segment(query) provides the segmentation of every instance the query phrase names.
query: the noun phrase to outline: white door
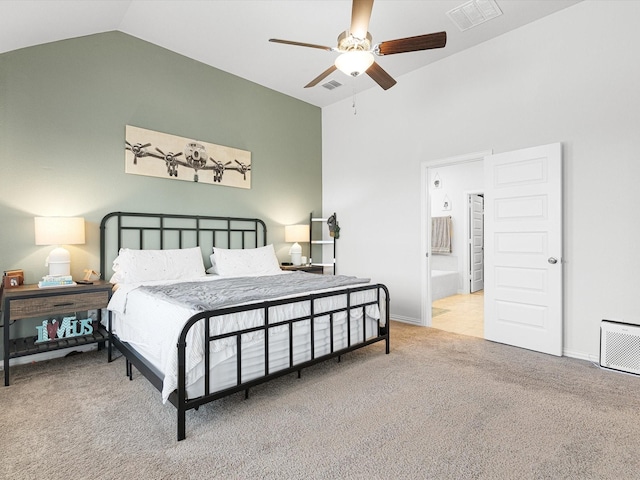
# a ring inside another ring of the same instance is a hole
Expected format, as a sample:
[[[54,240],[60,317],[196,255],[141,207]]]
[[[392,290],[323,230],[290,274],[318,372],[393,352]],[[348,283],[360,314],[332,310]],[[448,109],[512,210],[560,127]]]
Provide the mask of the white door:
[[[484,286],[484,199],[482,195],[476,194],[469,195],[470,209],[470,237],[469,241],[470,245],[470,294],[482,290]]]
[[[485,157],[485,335],[486,339],[555,355],[562,356],[563,315],[562,280],[562,170],[561,145],[558,143]]]

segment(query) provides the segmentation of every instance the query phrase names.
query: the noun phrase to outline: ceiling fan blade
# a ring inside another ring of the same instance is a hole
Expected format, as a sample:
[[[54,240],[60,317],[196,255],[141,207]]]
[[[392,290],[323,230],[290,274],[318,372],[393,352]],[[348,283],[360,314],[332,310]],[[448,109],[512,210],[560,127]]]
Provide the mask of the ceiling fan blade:
[[[330,67],[305,86],[304,88],[308,88],[312,87],[316,85],[325,78],[335,71],[338,68],[334,65],[331,65]]]
[[[442,48],[446,45],[447,35],[445,31],[441,32],[417,36],[382,42],[375,47],[374,52],[378,55],[386,55],[431,49]]]
[[[350,33],[356,38],[365,39],[367,35],[374,0],[353,0]]]
[[[376,61],[366,70],[367,75],[368,75],[385,90],[389,89],[397,83],[395,79],[393,79]]]
[[[325,46],[321,45],[306,43],[293,41],[278,39],[272,39],[274,38],[268,40],[271,42],[285,44],[289,45],[300,46],[319,49],[330,51],[333,51],[332,47]]]

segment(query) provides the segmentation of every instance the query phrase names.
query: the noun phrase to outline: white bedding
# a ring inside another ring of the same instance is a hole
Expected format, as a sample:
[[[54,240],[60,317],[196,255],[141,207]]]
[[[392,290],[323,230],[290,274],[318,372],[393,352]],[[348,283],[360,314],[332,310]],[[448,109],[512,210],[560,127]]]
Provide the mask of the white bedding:
[[[184,323],[198,311],[156,299],[136,287],[143,285],[153,285],[171,283],[163,281],[119,285],[113,295],[108,307],[113,313],[113,332],[122,341],[129,343],[164,375],[162,398],[164,403],[177,387],[177,342]],[[236,341],[234,337],[212,343],[210,348],[211,392],[236,385]],[[191,329],[187,337],[187,395],[191,398],[203,395],[204,355],[203,327]],[[262,331],[243,335],[242,350],[242,377],[243,381],[264,375],[264,341]],[[217,317],[210,319],[210,334],[214,335],[238,330],[263,324],[263,310],[252,311]],[[289,350],[288,327],[282,326],[269,329],[270,372],[289,367]],[[297,323],[294,329],[294,364],[311,358],[309,342],[309,320]],[[270,323],[309,315],[309,302],[298,302],[271,308],[269,315]],[[328,314],[314,320],[315,357],[330,352],[329,319]],[[347,347],[346,313],[334,315],[334,349]],[[317,300],[315,306],[315,314],[347,306],[346,293]],[[362,307],[351,310],[351,344],[362,342]],[[377,321],[381,316],[377,305],[366,306],[366,339],[377,335]],[[375,300],[376,290],[352,293],[351,303]],[[217,282],[225,278],[213,275],[183,281]]]

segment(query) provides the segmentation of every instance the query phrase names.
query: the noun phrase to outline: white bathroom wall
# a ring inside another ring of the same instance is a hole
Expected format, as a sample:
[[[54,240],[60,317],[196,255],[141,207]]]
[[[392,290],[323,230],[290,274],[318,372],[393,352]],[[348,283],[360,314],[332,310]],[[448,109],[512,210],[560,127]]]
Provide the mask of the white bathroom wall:
[[[636,28],[640,12],[640,1],[585,1],[398,79],[398,84],[387,91],[372,89],[357,94],[357,116],[350,99],[323,109],[323,211],[338,212],[342,229],[337,255],[342,273],[369,277],[390,287],[392,317],[420,323],[422,273],[426,255],[421,246],[421,162],[492,149],[496,153],[562,141],[564,162],[564,354],[576,357],[596,359],[599,351],[599,329],[602,318],[640,324],[640,313],[634,287],[640,264],[636,243],[640,233],[637,187],[640,177],[640,87],[640,29]]]
[[[454,269],[458,271],[458,292],[463,293],[463,282],[467,266],[465,252],[468,247],[467,232],[465,225],[468,220],[467,211],[468,207],[467,196],[470,192],[479,193],[483,192],[483,161],[474,161],[457,164],[429,168],[431,179],[428,187],[430,196],[431,216],[435,217],[451,215],[452,219],[452,251],[450,255],[433,255],[431,259],[431,269],[447,270]],[[440,181],[440,188],[434,188],[433,178],[437,175]],[[449,206],[449,211],[444,207],[445,199]]]

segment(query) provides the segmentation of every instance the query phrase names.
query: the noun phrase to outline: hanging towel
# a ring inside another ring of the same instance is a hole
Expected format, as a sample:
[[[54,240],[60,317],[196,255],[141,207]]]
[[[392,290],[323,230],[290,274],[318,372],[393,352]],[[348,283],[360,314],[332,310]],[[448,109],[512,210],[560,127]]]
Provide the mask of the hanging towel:
[[[451,216],[445,216],[443,217],[432,217],[432,222],[431,249],[433,254],[447,254],[452,252],[451,240],[452,228],[452,223]]]

